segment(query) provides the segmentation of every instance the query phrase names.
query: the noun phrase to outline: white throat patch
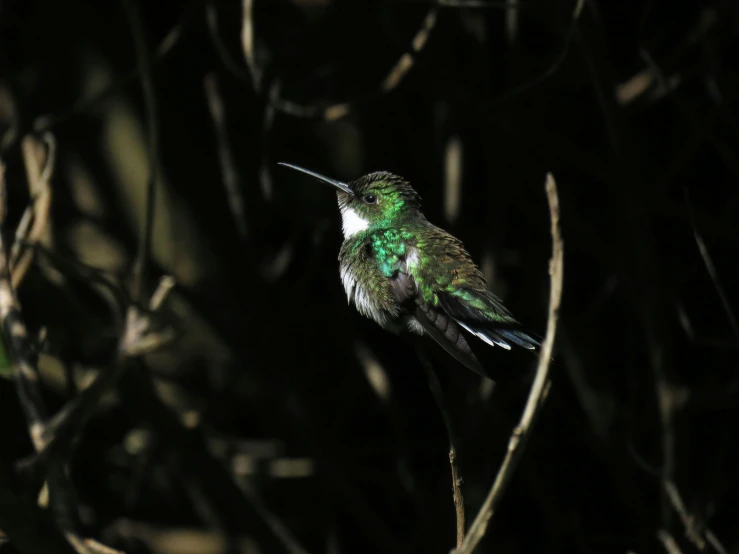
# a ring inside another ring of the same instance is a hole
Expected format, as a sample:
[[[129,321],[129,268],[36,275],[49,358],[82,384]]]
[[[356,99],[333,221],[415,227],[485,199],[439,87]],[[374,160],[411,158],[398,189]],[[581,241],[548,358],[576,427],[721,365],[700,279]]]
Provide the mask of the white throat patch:
[[[360,232],[369,228],[369,221],[362,218],[354,209],[346,207],[341,208],[343,233],[345,239],[355,235]]]

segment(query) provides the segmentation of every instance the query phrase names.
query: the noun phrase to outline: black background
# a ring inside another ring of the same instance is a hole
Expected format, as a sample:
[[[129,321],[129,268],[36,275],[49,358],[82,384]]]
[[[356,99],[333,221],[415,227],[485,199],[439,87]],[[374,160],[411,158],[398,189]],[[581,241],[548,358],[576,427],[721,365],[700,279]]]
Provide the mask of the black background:
[[[342,238],[334,194],[305,176],[275,166],[278,161],[297,163],[344,181],[381,169],[405,176],[421,194],[426,217],[461,238],[513,314],[543,336],[549,295],[550,222],[544,189],[545,174],[552,171],[559,186],[565,247],[565,287],[551,392],[507,494],[480,548],[480,552],[662,552],[658,529],[670,531],[685,553],[697,550],[663,492],[661,478],[673,479],[698,526],[708,525],[730,552],[737,552],[737,394],[739,390],[737,340],[726,312],[736,305],[739,174],[738,47],[739,11],[733,2],[587,2],[575,26],[572,2],[525,2],[519,13],[519,28],[513,45],[506,38],[505,12],[497,8],[441,7],[431,36],[403,81],[388,93],[380,85],[412,40],[431,5],[418,1],[256,1],[254,24],[260,83],[256,91],[240,48],[242,8],[238,2],[140,1],[137,5],[149,53],[179,24],[183,35],[153,66],[155,120],[146,113],[137,65],[130,20],[120,2],[5,0],[0,3],[0,82],[13,102],[2,114],[10,212],[3,231],[8,241],[28,199],[19,142],[8,137],[11,120],[20,136],[37,128],[52,131],[58,145],[52,215],[55,252],[102,267],[107,246],[91,248],[90,235],[117,241],[125,261],[108,269],[127,284],[139,234],[128,192],[145,187],[146,157],[128,156],[127,147],[145,152],[147,124],[159,129],[159,166],[165,178],[154,235],[164,245],[147,272],[150,291],[164,272],[179,280],[173,299],[164,319],[182,334],[166,351],[145,358],[128,372],[155,376],[161,401],[136,392],[142,383],[123,379],[119,400],[101,407],[84,431],[71,463],[85,533],[128,552],[166,551],[151,538],[188,529],[251,538],[259,552],[285,552],[250,499],[242,510],[204,461],[251,452],[256,464],[247,486],[309,552],[448,552],[454,545],[455,522],[444,424],[411,341],[385,332],[346,305],[336,259]],[[483,397],[484,383],[432,345],[426,345],[443,388],[457,436],[468,521],[473,519],[493,479],[526,397],[536,360],[529,354],[475,347],[499,380],[493,396]],[[46,354],[69,367],[104,368],[113,357],[121,316],[83,276],[55,283],[41,266],[32,268],[19,290],[28,326],[47,329]],[[226,114],[225,127],[245,208],[246,239],[231,214],[203,82],[215,78]],[[3,463],[8,464],[32,451],[11,381],[0,380]],[[459,217],[445,217],[447,147],[453,139],[462,145]],[[287,101],[316,108],[350,100],[350,114],[336,121],[297,117],[279,109]],[[153,405],[200,416],[190,444],[175,438]],[[94,218],[76,201],[73,165],[84,168],[102,207]],[[311,459],[312,471],[303,478],[277,478],[268,470],[273,457]],[[370,386],[360,360],[368,351],[381,366],[391,392],[382,399]],[[655,76],[651,86],[628,102],[618,101],[617,88],[641,72]],[[695,242],[691,210],[728,300],[724,305]],[[68,397],[64,387],[47,387],[47,402],[56,410]],[[141,131],[124,139],[111,114]],[[207,23],[207,12],[216,15],[220,52]],[[259,440],[278,450],[263,457],[252,453]],[[94,104],[84,100],[108,85],[113,92]],[[71,232],[85,220],[95,228],[92,235]],[[122,174],[128,164],[137,164],[138,181]],[[147,438],[137,450],[126,447],[141,432]],[[113,154],[132,161],[111,164]]]

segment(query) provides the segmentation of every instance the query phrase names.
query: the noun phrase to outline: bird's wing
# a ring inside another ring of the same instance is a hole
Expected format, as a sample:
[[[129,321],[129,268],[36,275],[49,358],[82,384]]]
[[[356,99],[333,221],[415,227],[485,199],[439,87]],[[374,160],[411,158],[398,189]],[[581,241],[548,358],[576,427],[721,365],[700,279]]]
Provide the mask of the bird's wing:
[[[493,293],[487,290],[475,290],[461,288],[452,292],[444,291],[437,292],[439,306],[465,329],[492,346],[498,346],[510,350],[512,344],[530,350],[534,350],[540,345],[539,341],[523,330],[521,326]]]
[[[404,307],[433,339],[458,361],[473,371],[484,377],[490,378],[472,351],[458,325],[440,309],[425,301],[420,297],[414,278],[406,272],[399,270],[389,281],[391,293],[398,305]]]
[[[417,250],[424,253],[415,265],[408,268],[416,280],[422,298],[436,308],[442,310],[462,327],[490,345],[510,349],[513,344],[531,350],[539,346],[539,342],[528,333],[523,330],[520,324],[493,293],[488,289],[484,277],[459,240],[441,229],[428,224],[416,246]]]

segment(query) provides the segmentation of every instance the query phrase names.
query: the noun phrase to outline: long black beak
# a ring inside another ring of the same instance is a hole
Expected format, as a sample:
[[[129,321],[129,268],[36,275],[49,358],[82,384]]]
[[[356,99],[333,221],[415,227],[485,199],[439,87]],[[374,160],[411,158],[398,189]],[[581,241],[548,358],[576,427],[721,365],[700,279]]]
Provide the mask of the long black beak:
[[[307,169],[287,163],[279,162],[278,165],[287,167],[309,175],[331,185],[348,194],[353,196],[354,192],[346,183],[326,177],[322,175]]]

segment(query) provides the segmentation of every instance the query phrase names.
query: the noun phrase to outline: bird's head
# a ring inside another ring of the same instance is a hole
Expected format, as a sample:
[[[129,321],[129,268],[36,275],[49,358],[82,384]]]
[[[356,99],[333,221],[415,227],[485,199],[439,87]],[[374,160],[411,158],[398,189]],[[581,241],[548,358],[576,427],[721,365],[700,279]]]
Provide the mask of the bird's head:
[[[342,217],[344,236],[348,238],[362,231],[386,228],[413,217],[422,217],[419,194],[403,178],[388,172],[379,172],[371,173],[348,183],[335,180],[306,169],[287,163],[278,164],[310,175],[325,183],[334,186],[337,190],[338,203]]]

